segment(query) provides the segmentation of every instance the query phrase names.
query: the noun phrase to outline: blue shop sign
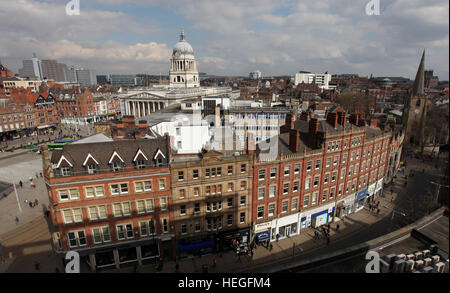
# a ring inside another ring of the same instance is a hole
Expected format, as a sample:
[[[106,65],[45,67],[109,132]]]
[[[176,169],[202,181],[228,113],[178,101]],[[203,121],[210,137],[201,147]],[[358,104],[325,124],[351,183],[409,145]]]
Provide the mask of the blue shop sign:
[[[312,219],[323,214],[328,213],[328,209],[322,211],[311,215],[311,219]],[[300,221],[302,222],[306,220],[307,217],[302,217]],[[335,209],[335,207],[332,207],[332,211],[336,210]]]
[[[256,238],[257,236],[258,241],[262,241],[269,240],[270,236],[269,230],[265,230],[267,231],[261,231],[263,232],[256,233]]]
[[[362,190],[357,193],[357,195],[356,199],[359,200],[364,199],[366,197],[367,193],[367,188],[363,190]]]
[[[199,241],[192,242],[186,241],[181,242],[178,247],[179,248],[179,252],[186,252],[195,251],[203,249],[212,248],[216,245],[215,244],[214,240],[208,237]]]

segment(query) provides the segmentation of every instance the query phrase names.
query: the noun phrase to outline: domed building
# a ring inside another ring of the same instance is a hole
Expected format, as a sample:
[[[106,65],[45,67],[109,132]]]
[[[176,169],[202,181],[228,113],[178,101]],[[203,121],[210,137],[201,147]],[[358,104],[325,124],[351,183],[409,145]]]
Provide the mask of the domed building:
[[[240,90],[234,90],[230,87],[201,87],[193,48],[185,39],[184,31],[181,31],[179,42],[174,45],[170,60],[169,79],[169,84],[162,85],[154,85],[150,87],[145,87],[125,89],[119,96],[122,107],[122,113],[126,115],[131,115],[140,118],[151,116],[152,113],[161,111],[162,109],[174,104],[180,103],[185,100],[194,99],[201,99],[207,97],[217,96],[221,95],[230,97],[232,99],[240,97]]]
[[[182,31],[180,35],[180,41],[174,46],[171,60],[171,65],[169,73],[170,87],[181,88],[199,87],[200,85],[198,73],[195,60],[194,53],[192,46],[185,40],[184,31]]]

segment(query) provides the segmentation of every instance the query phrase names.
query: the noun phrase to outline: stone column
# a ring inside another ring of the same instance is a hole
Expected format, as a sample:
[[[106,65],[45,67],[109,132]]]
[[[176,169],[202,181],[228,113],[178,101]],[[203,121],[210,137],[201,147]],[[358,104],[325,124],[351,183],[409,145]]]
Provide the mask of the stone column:
[[[140,116],[141,114],[141,110],[140,103],[138,100],[137,105],[137,107],[138,111],[136,112],[138,112],[136,117],[142,117]]]

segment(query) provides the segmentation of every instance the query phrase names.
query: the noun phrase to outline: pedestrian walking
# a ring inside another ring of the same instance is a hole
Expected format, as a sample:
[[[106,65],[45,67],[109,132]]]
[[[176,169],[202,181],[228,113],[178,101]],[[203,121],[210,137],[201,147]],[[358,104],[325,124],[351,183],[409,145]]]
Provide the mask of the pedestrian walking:
[[[29,207],[33,207],[32,204],[31,200],[29,203]]]
[[[37,171],[35,174],[37,180],[39,178],[38,175]]]
[[[378,215],[380,213],[380,209],[378,207],[377,212]]]
[[[23,187],[23,183],[20,179],[19,184],[21,188]]]
[[[272,243],[270,243],[269,246],[269,251],[271,251],[273,247]]]
[[[19,224],[19,217],[18,219],[17,215],[15,219],[16,225]]]
[[[276,240],[278,243],[280,235],[277,233],[276,236]]]
[[[338,231],[340,227],[339,223],[338,225],[337,223],[336,230],[337,231]]]
[[[372,211],[372,204],[370,202],[369,204],[368,207],[369,205],[369,210]]]
[[[40,263],[37,261],[34,262],[35,270],[39,270]]]
[[[38,203],[38,199],[35,199],[34,205],[35,204],[37,207]]]
[[[40,177],[43,177],[42,172],[40,172]]]

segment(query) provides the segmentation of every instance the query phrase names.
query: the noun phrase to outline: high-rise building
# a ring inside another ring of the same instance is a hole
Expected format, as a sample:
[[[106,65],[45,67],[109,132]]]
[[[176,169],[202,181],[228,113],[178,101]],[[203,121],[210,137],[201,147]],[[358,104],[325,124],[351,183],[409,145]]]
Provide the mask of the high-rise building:
[[[333,87],[328,84],[331,80],[331,74],[316,74],[309,72],[303,71],[301,71],[297,73],[296,72],[294,82],[295,86],[296,86],[301,83],[309,84],[313,83],[318,85],[320,89],[325,89],[327,90],[332,88]]]
[[[65,79],[64,68],[65,64],[61,64],[56,61],[58,60],[42,60],[42,67],[43,77],[49,79],[54,80],[58,82],[62,82],[66,80]]]
[[[27,78],[28,77],[35,77],[39,79],[43,79],[43,74],[41,60],[39,60],[36,56],[36,54],[34,54],[32,59],[27,60],[23,60],[23,68],[19,69],[19,76]]]
[[[71,67],[65,67],[65,77],[67,82],[77,82],[76,70],[75,69],[72,65]]]
[[[250,72],[249,77],[253,79],[261,79],[262,77],[262,73],[260,72],[262,71],[256,70],[252,72]]]
[[[81,85],[85,86],[89,86],[97,84],[97,80],[96,73],[94,70],[84,69],[80,69],[76,70],[76,76],[77,80]]]

